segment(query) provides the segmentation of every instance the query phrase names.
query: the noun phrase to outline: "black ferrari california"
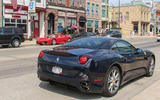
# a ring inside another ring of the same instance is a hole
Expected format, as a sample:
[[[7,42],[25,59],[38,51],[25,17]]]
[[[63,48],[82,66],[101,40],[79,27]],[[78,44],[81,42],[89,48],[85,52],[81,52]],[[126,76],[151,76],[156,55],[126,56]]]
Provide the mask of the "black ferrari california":
[[[129,81],[140,76],[144,75],[148,76],[152,76],[154,71],[155,65],[155,56],[151,51],[147,50],[143,50],[135,47],[126,41],[121,39],[112,38],[104,37],[87,37],[89,38],[84,38],[73,41],[62,46],[58,47],[48,50],[41,51],[39,56],[38,59],[38,69],[37,73],[40,80],[45,81],[52,83],[54,82],[68,85],[73,86],[79,89],[80,91],[88,93],[102,93],[107,96],[114,96],[118,91],[120,86]]]

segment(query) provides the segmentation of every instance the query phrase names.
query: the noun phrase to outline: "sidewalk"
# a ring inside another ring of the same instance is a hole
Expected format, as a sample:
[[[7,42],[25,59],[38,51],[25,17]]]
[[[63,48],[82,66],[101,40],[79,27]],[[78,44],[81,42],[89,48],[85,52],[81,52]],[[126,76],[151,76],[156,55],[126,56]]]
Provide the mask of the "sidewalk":
[[[131,99],[132,100],[160,100],[160,80],[154,83],[154,84],[147,88],[143,91]]]
[[[26,41],[21,44],[23,46],[33,46],[37,45],[36,42],[35,38],[34,40],[30,41],[31,40],[24,40]]]

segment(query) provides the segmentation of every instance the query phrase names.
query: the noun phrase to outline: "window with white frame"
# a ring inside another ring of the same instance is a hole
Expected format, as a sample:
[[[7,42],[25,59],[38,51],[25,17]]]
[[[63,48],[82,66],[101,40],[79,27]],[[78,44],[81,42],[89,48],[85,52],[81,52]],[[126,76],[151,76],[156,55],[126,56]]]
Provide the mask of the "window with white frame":
[[[76,7],[77,7],[77,0],[71,0],[70,2],[72,3],[69,5]]]
[[[64,4],[65,5],[66,4],[66,0],[58,0],[58,4]]]
[[[84,8],[85,6],[85,0],[79,0],[79,7]]]

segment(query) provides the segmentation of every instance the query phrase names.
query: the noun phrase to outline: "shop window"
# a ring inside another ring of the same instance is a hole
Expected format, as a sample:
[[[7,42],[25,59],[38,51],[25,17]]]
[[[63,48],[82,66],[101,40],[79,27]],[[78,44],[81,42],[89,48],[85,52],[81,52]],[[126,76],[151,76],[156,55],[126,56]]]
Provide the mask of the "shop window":
[[[10,19],[6,18],[5,19],[5,23],[10,23]]]
[[[17,23],[21,23],[21,19],[17,19]]]
[[[22,23],[27,23],[27,20],[22,20]]]
[[[138,23],[133,23],[133,28],[136,34],[137,32],[138,34]]]
[[[11,19],[11,23],[15,23],[16,20],[15,19]]]
[[[68,25],[69,26],[77,25],[77,22],[75,18],[69,18],[67,19]]]

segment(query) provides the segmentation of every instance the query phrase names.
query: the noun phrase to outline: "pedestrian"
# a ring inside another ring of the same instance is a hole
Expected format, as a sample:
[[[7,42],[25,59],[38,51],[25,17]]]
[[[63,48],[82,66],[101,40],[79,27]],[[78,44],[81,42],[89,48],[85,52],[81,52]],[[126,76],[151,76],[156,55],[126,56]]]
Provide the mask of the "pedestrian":
[[[133,38],[135,34],[134,30],[130,32],[130,37]]]

